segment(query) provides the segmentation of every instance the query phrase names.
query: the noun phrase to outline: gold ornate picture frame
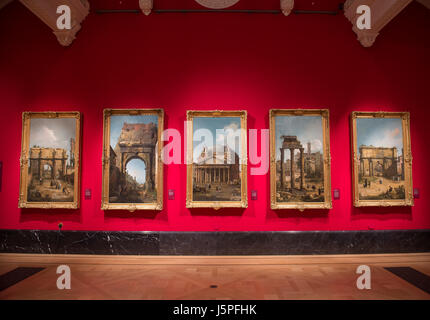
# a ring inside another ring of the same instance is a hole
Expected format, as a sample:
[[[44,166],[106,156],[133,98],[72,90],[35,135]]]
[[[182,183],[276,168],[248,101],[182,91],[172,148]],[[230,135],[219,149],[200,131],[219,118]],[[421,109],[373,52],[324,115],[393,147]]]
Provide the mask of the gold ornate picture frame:
[[[351,149],[353,184],[353,203],[355,207],[376,206],[413,206],[412,161],[410,131],[410,112],[352,112],[351,117]]]
[[[81,117],[80,112],[22,112],[22,135],[20,165],[20,181],[19,208],[31,208],[52,209],[56,208],[69,209],[78,209],[80,202],[80,157]]]
[[[103,125],[103,148],[102,165],[103,169],[102,188],[102,210],[128,210],[132,212],[136,210],[163,210],[163,166],[162,155],[163,143],[162,136],[164,128],[164,109],[105,109]]]
[[[271,109],[269,114],[270,128],[270,177],[271,209],[297,209],[301,211],[305,209],[332,209],[330,162],[329,109]]]
[[[187,168],[186,208],[212,208],[216,209],[225,208],[247,208],[248,204],[247,193],[247,111],[243,110],[234,111],[222,110],[214,111],[187,111],[187,152],[186,156]],[[213,146],[194,145],[193,140],[195,130],[199,126],[204,126],[201,128],[211,131],[214,139]],[[216,130],[225,129],[229,132],[233,132],[238,135],[239,147],[225,142],[218,144]],[[235,128],[231,131],[227,128]]]

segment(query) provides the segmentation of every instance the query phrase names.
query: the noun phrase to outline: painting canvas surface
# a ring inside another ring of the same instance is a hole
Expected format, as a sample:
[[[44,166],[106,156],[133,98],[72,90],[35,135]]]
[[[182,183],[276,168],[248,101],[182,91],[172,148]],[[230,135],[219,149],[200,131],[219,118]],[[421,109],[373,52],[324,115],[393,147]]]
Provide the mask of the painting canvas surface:
[[[192,192],[193,201],[241,201],[241,139],[241,121],[240,117],[195,117],[193,120],[193,194]]]
[[[374,200],[405,199],[405,174],[403,148],[402,120],[399,118],[357,118],[357,132],[356,151],[359,159],[358,182],[359,200]]]
[[[301,116],[279,115],[275,117],[276,177],[276,202],[325,202],[324,177],[324,145],[322,123],[322,116]]]
[[[27,196],[27,202],[74,202],[74,181],[76,166],[75,144],[76,140],[76,118],[58,118],[54,119],[42,118],[31,118],[30,123],[29,158]]]
[[[152,203],[157,201],[157,196],[156,181],[158,157],[157,151],[158,131],[158,115],[112,115],[110,118],[110,138],[109,142],[110,146],[109,159],[109,203]]]

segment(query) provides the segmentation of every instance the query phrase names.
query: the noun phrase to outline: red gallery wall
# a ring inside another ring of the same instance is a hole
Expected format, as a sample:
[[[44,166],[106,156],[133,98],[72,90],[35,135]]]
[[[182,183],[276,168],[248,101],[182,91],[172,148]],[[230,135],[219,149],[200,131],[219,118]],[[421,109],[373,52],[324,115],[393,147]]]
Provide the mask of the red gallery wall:
[[[429,105],[430,11],[414,1],[383,30],[372,48],[362,48],[344,16],[308,15],[191,14],[108,14],[104,15],[90,14],[73,44],[67,48],[60,46],[49,28],[16,1],[0,11],[0,159],[3,163],[3,179],[0,194],[0,229],[57,229],[58,222],[63,222],[65,230],[133,230],[210,231],[419,229],[430,229],[429,180]],[[272,211],[269,205],[269,176],[248,176],[248,190],[258,190],[258,200],[249,200],[248,209],[193,210],[185,209],[186,165],[165,165],[165,191],[175,188],[175,200],[164,199],[164,209],[160,212],[100,211],[101,199],[102,116],[104,108],[131,108],[164,107],[166,116],[165,127],[178,129],[182,134],[187,109],[248,109],[248,128],[268,128],[268,114],[270,108],[330,108],[332,188],[340,188],[341,200],[333,200],[333,209],[328,211],[318,210],[301,212],[288,210]],[[81,203],[79,210],[18,210],[20,144],[21,144],[21,111],[56,111],[75,110],[83,113]],[[421,192],[413,208],[356,208],[352,207],[349,114],[355,110],[410,111],[413,163],[413,184]],[[84,189],[92,189],[92,200],[84,200]]]

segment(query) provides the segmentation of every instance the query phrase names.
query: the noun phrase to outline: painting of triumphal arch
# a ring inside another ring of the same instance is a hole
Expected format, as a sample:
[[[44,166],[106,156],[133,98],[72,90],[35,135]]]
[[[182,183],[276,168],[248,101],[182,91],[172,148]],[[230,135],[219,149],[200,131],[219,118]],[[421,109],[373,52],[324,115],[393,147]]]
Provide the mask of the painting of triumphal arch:
[[[329,125],[328,110],[301,109],[297,110],[287,109],[275,109],[270,111],[270,137],[271,159],[270,165],[271,175],[271,209],[277,209],[331,208],[330,173]]]
[[[412,193],[411,160],[409,126],[409,113],[379,112],[375,113],[367,112],[356,112],[352,113],[353,147],[354,187],[354,206],[401,205],[413,205]]]
[[[116,110],[107,109],[104,113],[104,129],[103,182],[103,191],[102,208],[107,209],[162,209],[162,173],[161,150],[161,136],[163,124],[163,111],[159,109],[150,109]]]
[[[79,112],[24,112],[23,117],[23,131],[21,161],[21,188],[19,200],[19,207],[24,208],[30,207],[37,208],[77,208],[79,204],[79,149],[80,117]]]

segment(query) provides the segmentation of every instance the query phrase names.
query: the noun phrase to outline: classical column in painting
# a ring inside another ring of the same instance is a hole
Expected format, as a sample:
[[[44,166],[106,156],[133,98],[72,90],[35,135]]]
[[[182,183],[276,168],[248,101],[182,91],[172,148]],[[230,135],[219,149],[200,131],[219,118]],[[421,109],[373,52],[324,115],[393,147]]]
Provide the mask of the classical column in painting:
[[[281,138],[283,142],[282,141],[281,156],[281,163],[283,170],[283,151],[287,149],[291,150],[290,151],[290,165],[291,189],[292,191],[295,187],[295,177],[294,160],[295,162],[294,156],[294,152],[296,149],[303,150],[303,147],[300,142],[297,138],[297,136],[288,136],[282,135]],[[301,151],[301,155],[302,159],[301,161],[303,161],[303,151]],[[302,165],[302,172],[304,169],[304,165]],[[283,175],[285,181],[285,172]],[[304,174],[302,174],[303,176],[304,178]]]
[[[300,148],[300,164],[301,168],[300,179],[300,189],[304,190],[304,148]]]
[[[56,151],[57,150],[53,149],[52,156],[52,166],[51,175],[51,179],[55,179],[56,177]]]
[[[62,176],[63,178],[66,174],[66,168],[65,161],[67,160],[65,160],[67,156],[66,157],[66,153],[67,152],[63,151],[62,160],[61,159],[62,167]]]
[[[280,170],[280,175],[281,189],[284,189],[285,185],[284,186],[285,180],[284,162],[284,149],[282,148],[280,148],[281,155]]]
[[[290,148],[290,153],[291,161],[290,159],[291,168],[290,172],[291,180],[291,189],[293,190],[295,187],[295,181],[294,162],[294,153],[295,149],[294,148]]]
[[[42,159],[41,161],[42,155],[42,151],[40,148],[38,156],[39,157],[38,164],[39,179],[41,179],[43,176],[43,172]]]
[[[153,166],[154,168],[153,160],[155,157],[153,152],[152,149],[149,153],[149,156],[147,157],[149,161],[149,168],[147,168],[147,177],[149,173],[149,190],[153,190],[155,187],[155,183],[153,179]]]

